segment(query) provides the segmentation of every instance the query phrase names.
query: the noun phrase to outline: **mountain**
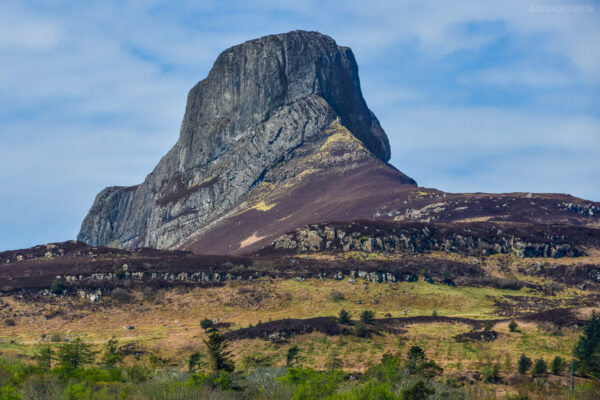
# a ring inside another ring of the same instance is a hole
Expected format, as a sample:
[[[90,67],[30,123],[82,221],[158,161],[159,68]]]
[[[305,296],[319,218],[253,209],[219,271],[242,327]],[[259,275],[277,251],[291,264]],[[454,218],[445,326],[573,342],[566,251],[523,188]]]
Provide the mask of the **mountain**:
[[[333,38],[314,32],[295,31],[253,40],[231,48],[220,54],[206,79],[201,81],[190,90],[178,141],[141,184],[129,187],[109,187],[99,193],[82,225],[78,240],[94,246],[117,244],[125,248],[150,247],[161,249],[186,249],[205,254],[225,254],[253,252],[271,244],[283,234],[311,224],[338,221],[374,220],[436,223],[479,222],[546,224],[550,223],[592,227],[600,227],[600,205],[566,195],[514,193],[504,194],[454,194],[418,187],[416,182],[389,164],[390,149],[387,137],[374,114],[368,108],[361,92],[357,64],[351,49],[337,45]]]

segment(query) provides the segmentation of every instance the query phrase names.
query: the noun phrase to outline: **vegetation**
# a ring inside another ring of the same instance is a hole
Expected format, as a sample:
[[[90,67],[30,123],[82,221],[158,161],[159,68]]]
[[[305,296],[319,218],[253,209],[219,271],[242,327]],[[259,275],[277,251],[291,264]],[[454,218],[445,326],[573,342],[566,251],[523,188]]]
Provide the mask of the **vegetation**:
[[[524,374],[531,368],[532,364],[532,360],[524,354],[522,354],[518,362],[518,371],[519,373]]]
[[[585,325],[583,334],[575,347],[574,356],[577,361],[577,368],[583,375],[590,375],[600,379],[600,314],[593,311],[591,318]]]
[[[534,365],[533,372],[533,374],[539,376],[539,375],[543,375],[547,373],[547,366],[546,362],[542,359],[537,359]]]
[[[223,335],[217,331],[215,330],[209,332],[207,340],[203,340],[207,348],[208,357],[210,361],[210,366],[214,374],[218,374],[222,371],[227,372],[232,372],[234,369],[234,365],[230,358],[230,353],[227,349],[227,344]]]
[[[342,309],[339,314],[338,318],[338,322],[343,325],[347,325],[350,324],[351,320],[349,312],[344,309]]]
[[[366,310],[362,312],[360,316],[360,321],[364,323],[365,324],[372,324],[374,319],[375,315],[374,311],[370,310]]]
[[[518,326],[517,322],[513,319],[509,324],[509,328],[510,332],[516,332],[518,330]]]
[[[64,289],[64,285],[61,279],[57,278],[55,278],[51,285],[50,290],[50,292],[56,295],[60,295],[63,294]]]
[[[566,363],[564,359],[559,356],[556,356],[553,360],[551,364],[551,370],[552,374],[557,375],[562,375],[566,367]]]

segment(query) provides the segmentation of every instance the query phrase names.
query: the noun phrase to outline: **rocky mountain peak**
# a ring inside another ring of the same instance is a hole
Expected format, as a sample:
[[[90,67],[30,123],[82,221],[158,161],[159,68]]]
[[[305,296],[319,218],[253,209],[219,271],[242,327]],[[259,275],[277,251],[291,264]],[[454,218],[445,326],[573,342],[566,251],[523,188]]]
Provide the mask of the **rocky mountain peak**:
[[[289,33],[269,36],[249,41],[226,50],[219,55],[207,78],[199,83],[190,91],[180,140],[190,145],[190,157],[201,159],[198,154],[208,157],[217,155],[237,139],[240,134],[266,120],[280,108],[312,95],[320,96],[331,106],[346,127],[369,148],[371,152],[384,161],[389,161],[390,151],[387,137],[362,97],[358,75],[358,69],[353,53],[348,47],[339,47],[332,38],[316,32],[294,31]]]
[[[327,162],[342,171],[359,167],[358,161],[384,165],[391,156],[388,140],[377,119],[368,108],[361,93],[357,64],[350,48],[338,46],[332,38],[316,32],[295,31],[252,40],[226,50],[219,55],[207,78],[201,81],[190,90],[178,141],[141,185],[129,187],[109,187],[99,193],[83,223],[78,239],[92,245],[119,244],[127,248],[144,246],[162,248],[178,247],[191,237],[205,231],[228,215],[239,213],[248,202],[250,195],[270,177],[276,178],[279,187],[290,188],[287,178],[310,175],[305,172],[321,170]],[[346,132],[361,145],[352,144],[353,140],[337,141],[335,155],[327,151],[311,158],[310,153],[319,150],[328,136],[341,131]],[[396,178],[403,183],[415,183],[398,171]],[[307,164],[297,161],[290,163],[293,158],[304,160]]]

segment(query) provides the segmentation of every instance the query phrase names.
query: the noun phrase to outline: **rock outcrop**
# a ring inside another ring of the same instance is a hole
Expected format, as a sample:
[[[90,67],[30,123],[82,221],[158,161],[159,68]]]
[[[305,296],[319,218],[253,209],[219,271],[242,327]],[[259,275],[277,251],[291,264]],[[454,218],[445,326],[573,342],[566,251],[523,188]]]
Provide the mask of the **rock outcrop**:
[[[384,163],[391,157],[388,140],[377,119],[368,108],[361,94],[357,65],[351,50],[337,45],[333,39],[315,32],[296,31],[285,34],[269,36],[247,42],[224,51],[217,59],[207,78],[201,81],[190,91],[178,141],[141,185],[130,187],[108,187],[98,194],[89,213],[83,222],[78,239],[92,245],[106,245],[116,241],[126,248],[145,246],[160,248],[175,248],[195,233],[235,206],[244,196],[264,181],[265,176],[294,150],[323,133],[335,122],[349,131],[370,157]],[[405,177],[405,183],[413,183]]]
[[[352,223],[322,224],[311,225],[283,235],[273,242],[272,250],[290,250],[294,253],[310,253],[326,251],[334,252],[339,251],[345,252],[354,251],[364,252],[424,254],[434,251],[441,251],[473,256],[483,256],[512,253],[521,258],[537,257],[542,258],[578,257],[586,254],[584,248],[600,247],[600,237],[597,230],[589,228],[547,225],[480,223],[446,224],[391,222],[356,221]]]

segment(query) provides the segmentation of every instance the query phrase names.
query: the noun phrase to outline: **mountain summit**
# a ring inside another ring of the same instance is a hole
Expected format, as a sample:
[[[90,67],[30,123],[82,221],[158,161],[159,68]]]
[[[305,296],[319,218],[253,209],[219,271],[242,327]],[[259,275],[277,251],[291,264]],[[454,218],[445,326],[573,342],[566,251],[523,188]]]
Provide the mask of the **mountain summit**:
[[[337,45],[333,38],[314,32],[295,31],[249,41],[226,50],[219,56],[207,77],[190,90],[178,141],[141,184],[129,187],[108,187],[98,194],[83,223],[77,239],[94,246],[118,243],[125,248],[150,247],[165,249],[183,248],[202,253],[224,254],[253,251],[268,245],[283,234],[308,224],[335,221],[372,220],[443,222],[465,221],[564,222],[585,225],[592,223],[588,217],[598,214],[597,206],[569,196],[512,194],[497,195],[475,194],[448,194],[437,190],[418,188],[413,180],[389,165],[390,149],[386,134],[362,97],[356,61],[351,49]]]
[[[232,47],[219,55],[207,78],[200,82],[190,91],[178,141],[141,185],[130,187],[108,187],[98,194],[90,212],[84,221],[78,239],[93,245],[105,245],[117,240],[125,247],[145,246],[163,248],[174,247],[234,207],[253,190],[264,189],[267,175],[279,164],[287,162],[309,141],[319,141],[336,134],[326,145],[340,154],[323,154],[319,164],[339,164],[338,157],[357,157],[359,152],[365,158],[385,162],[391,157],[388,139],[375,116],[368,108],[361,94],[357,65],[351,49],[337,45],[330,37],[314,32],[295,31],[285,34],[268,36]],[[301,174],[307,175],[312,171],[297,162],[293,168],[287,168],[280,181],[288,181]],[[411,184],[410,179],[398,173],[399,179]]]

